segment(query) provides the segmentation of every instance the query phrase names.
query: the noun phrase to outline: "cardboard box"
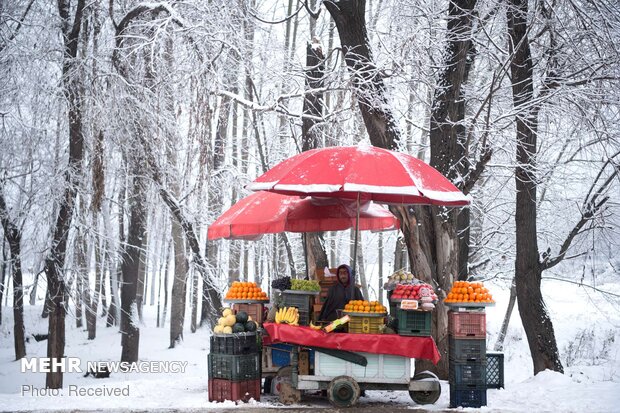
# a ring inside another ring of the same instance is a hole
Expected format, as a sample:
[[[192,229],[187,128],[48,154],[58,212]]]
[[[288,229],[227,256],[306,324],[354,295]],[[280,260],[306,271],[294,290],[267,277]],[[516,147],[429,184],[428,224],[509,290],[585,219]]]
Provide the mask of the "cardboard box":
[[[315,278],[320,282],[326,280],[333,280],[335,283],[337,272],[337,268],[329,268],[330,273],[334,275],[331,277],[325,277],[325,275],[324,268],[317,268],[315,271]]]

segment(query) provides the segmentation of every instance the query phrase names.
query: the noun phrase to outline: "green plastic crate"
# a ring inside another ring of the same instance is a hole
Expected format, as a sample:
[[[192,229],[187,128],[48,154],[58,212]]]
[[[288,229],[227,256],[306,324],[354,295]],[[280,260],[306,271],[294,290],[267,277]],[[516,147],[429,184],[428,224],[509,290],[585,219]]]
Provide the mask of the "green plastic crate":
[[[398,331],[399,335],[408,336],[431,336],[431,329],[432,313],[428,311],[406,310],[399,309],[397,312],[398,324]]]
[[[449,357],[450,361],[461,362],[486,362],[486,339],[456,338],[452,336],[449,336]]]
[[[236,381],[247,380],[252,380],[261,377],[261,353],[242,355],[238,355],[218,354],[212,353],[208,355],[208,366],[209,378],[214,379],[224,379]]]

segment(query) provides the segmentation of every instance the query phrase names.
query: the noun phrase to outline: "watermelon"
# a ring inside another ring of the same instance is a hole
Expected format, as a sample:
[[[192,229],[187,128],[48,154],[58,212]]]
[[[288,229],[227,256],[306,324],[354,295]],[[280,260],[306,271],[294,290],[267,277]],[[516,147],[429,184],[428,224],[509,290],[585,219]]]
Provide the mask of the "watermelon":
[[[243,324],[238,322],[233,325],[232,330],[233,333],[241,333],[245,332],[245,328]]]
[[[249,322],[245,323],[245,330],[248,332],[254,332],[257,330],[257,326],[255,322],[253,321],[247,321]]]
[[[248,319],[248,314],[244,311],[239,311],[236,315],[236,322],[239,323],[243,324],[247,323]]]

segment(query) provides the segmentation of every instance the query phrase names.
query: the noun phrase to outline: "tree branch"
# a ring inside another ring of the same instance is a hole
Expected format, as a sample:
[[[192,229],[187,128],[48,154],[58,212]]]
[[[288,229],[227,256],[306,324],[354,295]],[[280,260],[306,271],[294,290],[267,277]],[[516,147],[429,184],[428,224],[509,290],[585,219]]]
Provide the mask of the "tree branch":
[[[0,51],[1,53],[16,36],[21,28],[24,21],[34,2],[34,0],[31,0],[29,4],[27,6],[24,12],[19,20],[17,25],[13,32],[11,33],[4,43],[4,44],[0,45]]]
[[[611,184],[620,171],[620,167],[614,164],[614,171],[590,198],[590,195],[604,170],[620,152],[618,152],[605,162],[587,194],[583,204],[581,218],[569,233],[561,247],[559,253],[556,257],[552,258],[547,254],[541,263],[541,266],[543,271],[551,268],[560,263],[564,258],[574,239],[580,232],[581,228],[597,214],[609,199],[609,195],[598,202],[598,199]]]

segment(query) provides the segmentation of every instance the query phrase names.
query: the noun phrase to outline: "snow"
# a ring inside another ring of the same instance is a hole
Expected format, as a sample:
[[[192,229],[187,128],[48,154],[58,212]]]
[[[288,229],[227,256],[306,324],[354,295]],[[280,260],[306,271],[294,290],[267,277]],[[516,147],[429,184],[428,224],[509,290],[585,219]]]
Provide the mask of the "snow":
[[[543,280],[543,292],[555,330],[565,374],[545,371],[533,377],[527,341],[515,307],[505,342],[505,389],[488,389],[487,406],[480,409],[460,409],[456,411],[511,412],[620,412],[620,312],[617,298],[570,283],[554,280]],[[144,361],[176,361],[189,363],[184,373],[155,374],[151,373],[114,373],[107,379],[84,378],[82,373],[65,373],[63,396],[20,394],[23,384],[43,389],[46,376],[42,373],[21,373],[19,362],[14,362],[11,307],[3,307],[3,321],[0,332],[0,411],[68,409],[138,409],[142,411],[158,408],[191,409],[210,409],[237,408],[241,411],[252,408],[281,406],[273,396],[263,396],[260,402],[252,401],[246,404],[208,402],[206,360],[209,349],[209,331],[203,328],[192,334],[186,326],[183,344],[168,350],[169,329],[155,327],[155,307],[146,306],[144,310],[145,321],[140,325],[140,359]],[[99,319],[96,340],[88,341],[84,330],[76,328],[74,319],[68,314],[66,357],[80,357],[83,366],[89,361],[119,361],[121,336],[116,328],[106,328]],[[487,309],[487,346],[490,350],[495,343],[508,300],[506,281],[486,282],[498,304]],[[359,407],[386,405],[396,408],[417,408],[406,392],[368,391],[366,397],[360,398]],[[47,332],[47,320],[39,318],[41,307],[27,305],[25,309],[26,329],[29,334]],[[66,394],[71,384],[86,389],[129,389],[129,396],[78,396]],[[443,380],[441,398],[433,405],[422,407],[430,411],[442,411],[449,406],[449,384]],[[28,357],[45,356],[47,341],[37,342],[31,338],[27,346]],[[324,409],[331,406],[316,396],[305,398],[301,405]],[[596,285],[601,291],[620,291],[620,282]]]

